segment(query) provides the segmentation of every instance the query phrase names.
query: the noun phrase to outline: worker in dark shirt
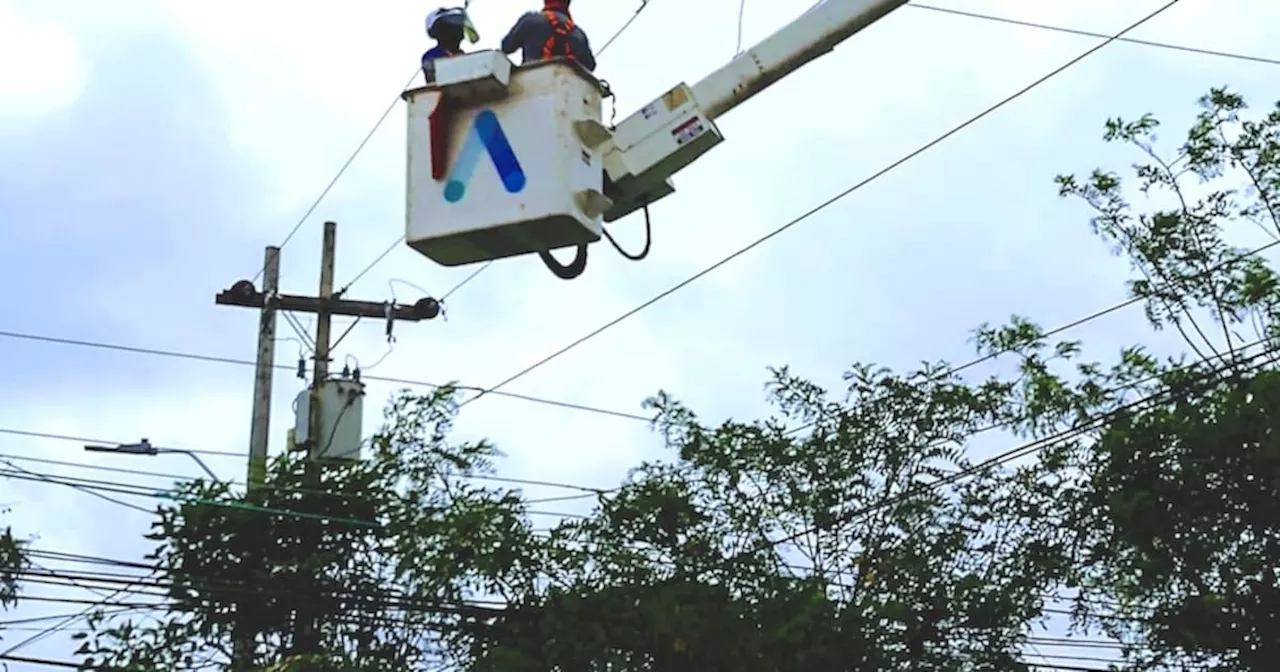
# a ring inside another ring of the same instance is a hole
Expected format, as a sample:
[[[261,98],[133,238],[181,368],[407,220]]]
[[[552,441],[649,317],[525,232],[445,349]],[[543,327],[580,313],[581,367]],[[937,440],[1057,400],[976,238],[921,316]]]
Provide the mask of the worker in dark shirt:
[[[428,14],[426,21],[426,29],[428,36],[436,40],[437,44],[423,54],[421,63],[425,73],[429,70],[428,65],[434,59],[458,55],[463,53],[461,46],[464,37],[472,43],[477,42],[479,37],[464,8],[439,8]],[[430,72],[427,77],[430,81]]]
[[[546,0],[542,12],[529,12],[522,16],[502,41],[501,48],[504,53],[509,54],[522,49],[523,63],[527,63],[561,57],[577,63],[589,71],[594,71],[596,64],[586,33],[571,19],[569,8],[570,0]]]

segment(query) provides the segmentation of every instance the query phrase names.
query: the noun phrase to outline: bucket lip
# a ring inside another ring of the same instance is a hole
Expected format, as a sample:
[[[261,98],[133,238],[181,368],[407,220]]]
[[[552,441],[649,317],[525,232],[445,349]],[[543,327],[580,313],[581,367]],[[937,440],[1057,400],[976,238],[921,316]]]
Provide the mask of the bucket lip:
[[[607,97],[611,92],[607,84],[598,78],[579,63],[562,56],[558,56],[551,59],[541,60],[519,65],[513,65],[513,72],[526,71],[545,67],[560,66],[566,66],[581,78],[595,87],[602,95]],[[425,85],[405,90],[401,95],[402,100],[408,101],[418,94],[427,91],[439,90],[438,85]],[[496,50],[484,50],[465,54],[470,55]]]
[[[596,87],[603,95],[608,93],[607,86],[598,78],[579,63],[562,56],[558,56],[550,59],[536,61],[520,65],[514,66],[514,70],[521,71],[561,65],[567,66],[582,78]]]

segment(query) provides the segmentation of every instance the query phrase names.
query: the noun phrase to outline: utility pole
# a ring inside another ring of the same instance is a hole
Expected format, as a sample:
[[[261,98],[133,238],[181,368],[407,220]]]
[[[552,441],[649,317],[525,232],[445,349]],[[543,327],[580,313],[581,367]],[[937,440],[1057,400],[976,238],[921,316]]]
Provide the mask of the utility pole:
[[[275,318],[278,311],[310,313],[317,316],[313,377],[306,399],[306,423],[296,422],[300,432],[305,427],[305,436],[299,446],[307,450],[306,489],[312,493],[319,491],[323,484],[322,472],[332,444],[340,429],[355,429],[344,434],[344,439],[359,442],[359,412],[343,422],[344,410],[332,408],[342,395],[333,393],[333,383],[353,381],[330,381],[333,316],[384,319],[389,340],[395,322],[430,320],[440,315],[440,304],[435,298],[425,297],[411,305],[346,299],[334,293],[336,245],[336,223],[325,221],[318,296],[281,294],[278,290],[279,248],[267,247],[263,291],[258,291],[251,281],[241,279],[215,297],[216,304],[260,309],[258,360],[255,375],[253,421],[251,432],[248,482],[250,491],[260,488],[265,480],[271,394],[274,369]],[[318,653],[318,616],[304,594],[295,613],[293,652],[302,655]],[[237,628],[234,671],[248,670],[254,665],[253,652],[257,634]],[[321,542],[319,525],[307,521],[303,539],[310,548],[317,548]],[[354,383],[360,387],[357,370]]]
[[[307,452],[308,456],[304,478],[304,488],[310,492],[304,496],[311,497],[322,488],[322,451],[328,446],[322,446],[319,441],[323,431],[322,395],[324,382],[328,381],[331,341],[332,306],[336,244],[336,222],[324,222],[321,263],[318,295],[320,302],[317,311],[314,358],[314,369],[308,408]],[[308,596],[303,596],[295,613],[293,644],[296,654],[318,654],[317,619]],[[306,520],[304,538],[306,547],[317,548],[321,542],[318,521]]]
[[[249,452],[246,485],[247,493],[252,493],[264,485],[270,430],[270,408],[272,393],[276,331],[276,297],[279,288],[280,254],[279,247],[269,246],[265,250],[263,271],[264,281],[263,293],[264,299],[260,312],[256,357]],[[232,632],[232,672],[248,672],[255,664],[256,634],[246,621],[252,614],[253,609],[243,602],[236,605],[237,616]],[[257,557],[244,557],[245,564],[256,564]]]
[[[278,247],[266,247],[264,263],[264,301],[260,311],[257,354],[255,368],[254,392],[251,427],[247,487],[251,491],[262,485],[265,479],[266,463],[268,450],[276,333],[276,296],[278,292],[280,260]]]

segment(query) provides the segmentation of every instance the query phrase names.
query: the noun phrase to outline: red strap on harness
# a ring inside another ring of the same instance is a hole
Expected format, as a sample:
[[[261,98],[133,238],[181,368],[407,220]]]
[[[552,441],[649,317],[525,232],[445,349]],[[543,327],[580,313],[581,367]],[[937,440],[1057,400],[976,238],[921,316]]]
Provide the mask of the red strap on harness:
[[[542,60],[548,60],[558,55],[563,56],[569,60],[577,61],[571,50],[569,36],[574,29],[576,25],[571,18],[566,16],[566,21],[561,22],[556,12],[548,9],[542,12],[548,21],[552,30],[552,34],[544,44],[542,51]],[[556,54],[558,44],[562,53]]]

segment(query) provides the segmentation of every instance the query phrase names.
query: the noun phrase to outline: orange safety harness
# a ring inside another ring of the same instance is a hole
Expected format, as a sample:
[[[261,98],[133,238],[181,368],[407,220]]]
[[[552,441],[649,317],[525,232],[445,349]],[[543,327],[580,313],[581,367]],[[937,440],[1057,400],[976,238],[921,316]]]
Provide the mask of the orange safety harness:
[[[558,55],[563,56],[572,62],[577,60],[571,50],[569,37],[576,26],[571,17],[566,16],[566,20],[561,22],[557,13],[550,9],[544,9],[543,14],[550,24],[552,34],[544,44],[542,51],[542,60],[548,60]],[[557,46],[562,53],[556,54]]]

